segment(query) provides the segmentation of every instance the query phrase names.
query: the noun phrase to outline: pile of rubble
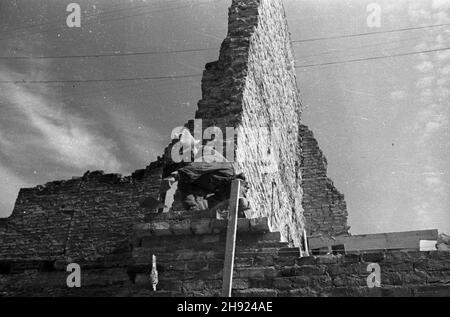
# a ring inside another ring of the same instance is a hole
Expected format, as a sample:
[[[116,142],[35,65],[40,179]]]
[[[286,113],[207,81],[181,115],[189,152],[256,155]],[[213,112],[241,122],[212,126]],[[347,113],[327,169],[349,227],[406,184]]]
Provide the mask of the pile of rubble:
[[[442,251],[450,251],[450,236],[442,233],[438,235],[440,236],[439,237],[436,246],[437,250]]]

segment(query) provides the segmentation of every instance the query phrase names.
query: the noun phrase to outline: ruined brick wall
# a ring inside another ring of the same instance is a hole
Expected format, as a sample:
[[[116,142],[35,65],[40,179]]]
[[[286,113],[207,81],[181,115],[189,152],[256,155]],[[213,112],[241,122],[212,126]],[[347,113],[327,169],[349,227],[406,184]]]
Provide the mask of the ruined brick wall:
[[[343,196],[335,187],[332,180],[327,175],[327,161],[323,153],[320,149],[317,141],[314,137],[313,133],[306,125],[300,125],[300,141],[302,150],[301,155],[301,166],[303,197],[302,202],[304,213],[306,228],[308,236],[323,235],[328,236],[347,235],[350,228],[347,224],[347,219],[348,215],[346,203]]]
[[[359,254],[333,255],[300,258],[299,249],[286,247],[287,243],[279,243],[280,234],[254,231],[251,223],[242,219],[239,225],[233,283],[233,296],[283,296],[287,297],[310,296],[450,296],[450,252],[401,252],[395,251]],[[152,226],[142,225],[133,252],[133,261],[130,266],[92,265],[83,265],[81,273],[81,288],[71,289],[66,286],[67,273],[64,266],[57,267],[53,272],[44,272],[31,268],[19,270],[12,274],[3,274],[0,270],[0,296],[138,296],[221,296],[222,278],[225,243],[225,225],[215,220],[207,220],[215,224],[210,227],[204,219],[193,219],[188,226],[192,228],[192,232],[183,232],[183,221],[172,224],[173,228],[166,232],[169,227],[160,227],[157,234],[152,233]],[[366,282],[370,273],[366,270],[370,263],[378,263],[381,270],[381,287],[369,288]],[[159,273],[158,292],[153,292],[149,277],[149,273],[153,254],[157,255],[157,265]]]
[[[242,169],[247,172],[250,181],[253,186],[250,196],[254,205],[254,216],[268,216],[273,229],[280,232],[284,240],[299,245],[303,227],[302,209],[301,205],[302,191],[300,187],[301,177],[299,170],[298,159],[300,152],[298,141],[300,114],[300,103],[293,62],[292,50],[285,16],[281,1],[273,1],[267,0],[260,2],[258,9],[258,24],[251,38],[248,63],[248,72],[243,97],[243,113],[238,142],[237,159]],[[262,127],[269,132],[265,135],[260,133]]]
[[[0,238],[0,261],[52,261],[60,259],[70,259],[74,261],[93,261],[104,260],[105,257],[123,254],[127,252],[129,238],[133,224],[143,220],[144,211],[139,205],[140,201],[152,194],[158,195],[161,176],[161,167],[156,163],[146,169],[137,171],[127,178],[116,174],[104,174],[100,172],[89,173],[82,177],[70,180],[53,182],[33,188],[22,189],[19,194],[12,215],[3,221]]]
[[[296,245],[300,245],[300,238],[303,228],[303,221],[301,201],[302,191],[300,187],[301,179],[299,167],[300,145],[298,141],[300,114],[300,106],[299,93],[297,88],[291,44],[283,7],[280,0],[234,0],[229,10],[229,27],[227,37],[222,44],[219,60],[206,66],[202,83],[203,98],[198,104],[197,119],[203,119],[204,127],[214,125],[221,128],[224,134],[227,127],[236,127],[238,131],[236,146],[236,165],[246,176],[250,184],[250,188],[248,198],[253,206],[249,217],[268,216],[273,230],[280,231],[284,240]]]
[[[375,253],[336,255],[298,258],[298,250],[285,248],[274,252],[261,252],[245,257],[238,264],[235,296],[364,296],[450,296],[450,252],[408,252],[390,251]],[[371,262],[379,264],[381,273],[380,278],[381,287],[368,288],[367,279],[370,273],[366,269]]]

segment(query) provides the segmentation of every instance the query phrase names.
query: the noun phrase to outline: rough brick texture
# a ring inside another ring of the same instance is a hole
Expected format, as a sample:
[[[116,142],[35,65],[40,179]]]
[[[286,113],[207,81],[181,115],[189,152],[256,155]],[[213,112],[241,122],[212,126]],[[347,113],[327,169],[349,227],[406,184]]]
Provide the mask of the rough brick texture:
[[[273,230],[280,231],[284,240],[296,245],[300,244],[300,238],[304,224],[301,202],[302,191],[300,186],[301,182],[300,167],[298,160],[300,153],[300,145],[298,141],[300,114],[300,103],[295,74],[293,55],[283,7],[280,0],[234,0],[229,10],[229,27],[227,36],[222,44],[219,61],[207,64],[202,83],[203,98],[198,104],[196,119],[203,119],[203,128],[214,125],[222,129],[224,136],[227,127],[237,128],[236,158],[237,166],[246,176],[250,184],[250,188],[248,197],[253,207],[248,217],[268,216]]]
[[[348,214],[346,204],[344,197],[335,187],[332,180],[327,177],[327,160],[320,149],[317,141],[314,137],[313,133],[306,125],[300,125],[300,133],[302,153],[301,154],[301,166],[303,197],[302,198],[306,228],[308,236],[321,235],[329,236],[348,235],[350,227],[347,224],[347,218]]]
[[[231,140],[236,146],[237,165],[245,174],[251,186],[249,196],[252,206],[249,219],[239,219],[233,290],[234,296],[450,296],[450,252],[389,252],[300,258],[300,250],[289,246],[300,244],[299,240],[304,224],[302,204],[302,185],[305,197],[303,201],[309,234],[323,233],[329,235],[347,234],[345,202],[326,175],[326,161],[311,133],[305,126],[300,126],[300,106],[286,21],[280,0],[233,0],[229,13],[229,29],[217,62],[207,64],[202,83],[203,98],[198,104],[197,119],[203,119],[203,128],[214,125],[226,131],[225,127],[238,128],[239,136]],[[21,191],[11,217],[0,220],[0,296],[216,296],[220,294],[225,246],[225,222],[215,219],[207,212],[200,213],[178,212],[159,215],[146,215],[138,204],[145,196],[157,196],[165,160],[163,159],[127,177],[97,172],[87,174],[82,178],[56,182]],[[82,267],[82,288],[69,289],[66,285],[66,264],[76,262]],[[381,265],[381,287],[370,289],[366,286],[367,264],[375,262]],[[160,281],[157,293],[151,290],[149,271],[153,254],[156,255]]]
[[[450,296],[450,252],[387,252],[306,257],[300,258],[299,248],[287,248],[287,243],[279,242],[281,235],[277,233],[269,233],[263,230],[238,231],[233,287],[233,296],[416,296]],[[219,296],[221,291],[225,244],[225,231],[197,233],[192,232],[185,235],[170,234],[163,236],[156,236],[150,231],[149,237],[144,233],[146,225],[139,225],[133,244],[132,256],[128,265],[112,265],[104,262],[95,264],[89,263],[82,265],[82,287],[78,289],[69,289],[65,284],[68,273],[64,271],[65,263],[56,263],[52,271],[45,267],[25,267],[18,265],[8,274],[0,270],[0,296],[32,295],[39,296]],[[381,287],[369,288],[366,281],[369,274],[366,267],[371,263],[378,263],[381,268]],[[153,254],[156,256],[159,275],[158,292],[153,292],[149,277]]]
[[[149,195],[158,193],[161,179],[161,168],[157,162],[145,169],[137,171],[131,176],[125,177],[115,174],[104,174],[100,172],[89,173],[82,177],[70,180],[53,182],[35,188],[21,189],[12,214],[9,218],[3,220],[4,224],[0,230],[0,259],[4,261],[8,260],[21,261],[70,259],[74,261],[96,261],[110,255],[126,253],[128,248],[128,241],[135,223],[144,220],[144,210],[139,207],[139,202]]]

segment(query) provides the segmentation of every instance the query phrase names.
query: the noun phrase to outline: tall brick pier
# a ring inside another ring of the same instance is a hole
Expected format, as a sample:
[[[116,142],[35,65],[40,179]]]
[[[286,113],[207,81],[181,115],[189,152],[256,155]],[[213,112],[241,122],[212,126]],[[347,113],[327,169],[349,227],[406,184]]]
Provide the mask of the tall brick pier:
[[[248,197],[252,207],[244,218],[239,219],[233,290],[234,296],[337,296],[450,295],[450,252],[416,252],[380,251],[301,257],[302,238],[304,231],[310,236],[349,236],[346,202],[327,175],[327,162],[310,129],[301,123],[301,103],[296,81],[293,54],[285,15],[281,0],[233,0],[229,10],[228,33],[222,44],[218,61],[207,63],[202,80],[202,96],[194,119],[202,119],[203,129],[214,125],[224,131],[228,127],[236,128],[239,134],[232,141],[235,157],[235,166],[245,174],[250,186]],[[225,246],[226,222],[209,211],[195,212],[176,210],[160,214],[150,213],[140,207],[140,201],[149,196],[158,197],[167,159],[163,154],[157,161],[127,176],[96,171],[68,180],[56,181],[32,188],[21,189],[11,216],[0,220],[0,296],[220,296]],[[381,288],[367,288],[367,266],[377,262],[382,267]],[[69,288],[66,284],[68,263],[78,263],[81,268],[81,288]],[[159,274],[158,290],[153,292],[149,278],[153,255],[156,255]],[[267,157],[271,157],[271,170],[267,171]],[[185,126],[192,128],[195,123],[192,119]],[[258,131],[269,131],[263,138]]]

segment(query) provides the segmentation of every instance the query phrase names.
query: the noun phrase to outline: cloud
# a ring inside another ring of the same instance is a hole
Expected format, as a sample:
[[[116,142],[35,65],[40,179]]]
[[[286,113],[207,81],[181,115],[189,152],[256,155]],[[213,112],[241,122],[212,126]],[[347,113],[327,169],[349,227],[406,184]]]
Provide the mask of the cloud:
[[[425,190],[430,193],[437,195],[446,195],[447,191],[446,188],[446,184],[443,178],[444,175],[445,177],[445,173],[434,173],[434,175],[426,175],[423,180],[425,186]]]
[[[421,51],[430,49],[430,47],[428,43],[423,41],[424,42],[421,42],[414,46],[416,51]],[[426,54],[421,54],[417,56],[419,58],[427,60],[430,57]]]
[[[425,184],[429,187],[433,187],[438,186],[442,184],[442,181],[440,177],[436,176],[425,177]]]
[[[425,133],[430,134],[435,132],[439,130],[443,125],[443,123],[438,121],[430,121],[432,122],[428,122],[425,127]]]
[[[441,132],[443,128],[448,125],[448,120],[446,116],[442,114],[442,111],[440,106],[436,104],[432,104],[423,109],[419,111],[416,117],[414,129],[414,132],[417,133],[417,143],[419,147],[423,149],[424,145],[429,144],[429,140],[436,134]]]
[[[446,0],[433,0],[432,5],[431,7],[435,10],[446,10],[450,9],[450,1]]]
[[[437,88],[436,87],[435,92],[436,96],[440,98],[440,99],[444,99],[448,97],[450,94],[450,89],[449,89],[445,87],[441,86]]]
[[[446,76],[450,74],[450,65],[446,65],[446,66],[440,69],[439,72],[441,74]]]
[[[420,96],[424,98],[426,98],[433,97],[434,95],[433,90],[429,88],[427,88],[425,89],[420,92]]]
[[[448,78],[444,77],[443,78],[439,78],[436,82],[438,86],[442,86],[447,85],[448,82]]]
[[[64,105],[49,97],[48,91],[44,91],[13,84],[9,84],[0,86],[1,96],[0,102],[9,103],[14,114],[16,118],[20,118],[15,125],[10,123],[9,129],[13,132],[17,149],[8,153],[11,158],[14,154],[18,156],[28,152],[32,149],[41,156],[45,156],[54,162],[79,169],[104,169],[110,171],[118,170],[121,165],[114,153],[115,143],[95,130],[94,124],[87,119],[70,113]],[[11,80],[8,72],[0,71],[0,79],[5,80]],[[1,140],[2,145],[8,144],[8,140],[4,136]],[[28,131],[23,132],[24,128]]]
[[[406,98],[406,92],[402,90],[399,90],[391,92],[390,97],[395,100],[402,100]]]
[[[122,111],[120,106],[116,106],[114,112],[109,114],[111,123],[119,133],[118,136],[121,140],[123,144],[123,149],[126,150],[137,164],[147,164],[152,161],[156,160],[157,156],[162,155],[165,147],[170,141],[170,135],[164,136],[159,133],[156,129],[149,127],[133,113],[124,109]]]
[[[405,88],[408,93],[408,99],[411,103],[407,111],[414,111],[415,115],[411,121],[409,136],[414,144],[414,155],[409,162],[415,169],[415,177],[408,177],[407,184],[411,186],[410,205],[406,208],[412,211],[410,219],[417,228],[431,228],[448,229],[448,201],[447,197],[449,182],[448,178],[447,161],[449,145],[448,140],[449,127],[448,106],[450,93],[448,83],[450,67],[446,66],[450,57],[450,51],[441,51],[430,54],[420,54],[415,57],[416,63],[410,77],[414,78],[414,84]],[[418,1],[407,1],[407,14],[411,25],[420,26],[450,23],[449,13],[450,0]],[[420,33],[416,43],[412,44],[417,51],[437,48],[441,48],[449,41],[450,27],[440,27],[433,31],[429,30]],[[397,17],[402,14],[396,12]]]
[[[445,50],[447,51],[442,51],[437,54],[438,59],[441,60],[445,60],[450,58],[450,50]]]
[[[426,77],[420,78],[416,84],[416,87],[420,89],[427,88],[431,86],[435,77],[433,76],[428,76]]]
[[[436,24],[443,24],[448,23],[450,22],[450,18],[446,11],[441,11],[432,15],[432,17]],[[447,32],[449,31],[445,31],[443,32]]]
[[[404,10],[405,2],[403,1],[388,1],[387,3],[383,5],[383,11],[390,13],[394,12],[392,11],[397,11]]]
[[[16,198],[18,194],[19,189],[25,187],[29,187],[30,185],[28,182],[16,175],[11,171],[1,164],[0,165],[0,218],[8,216],[12,212]]]
[[[412,208],[416,216],[415,219],[417,219],[416,221],[420,223],[422,228],[432,227],[433,219],[432,220],[433,210],[434,212],[433,207],[430,203],[425,201],[422,201]]]
[[[432,62],[428,61],[424,61],[422,62],[416,66],[416,69],[421,72],[423,73],[428,72],[432,70],[433,70],[434,66]]]
[[[7,138],[4,133],[0,130],[0,152],[9,152],[13,147],[13,146],[12,142],[8,139]]]
[[[408,14],[410,19],[414,22],[416,22],[422,20],[429,20],[432,16],[431,12],[424,8],[423,8],[421,3],[417,2],[412,2],[408,3]]]

